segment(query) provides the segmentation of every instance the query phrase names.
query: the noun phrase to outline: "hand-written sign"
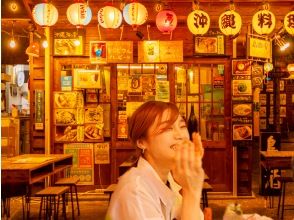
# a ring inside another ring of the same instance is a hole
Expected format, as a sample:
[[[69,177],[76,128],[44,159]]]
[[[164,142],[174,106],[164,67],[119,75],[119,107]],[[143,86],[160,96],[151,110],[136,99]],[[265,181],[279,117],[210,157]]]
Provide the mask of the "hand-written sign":
[[[249,45],[248,50],[249,50],[248,54],[251,58],[252,57],[267,59],[271,59],[272,55],[272,50],[271,41],[266,39],[257,38],[253,37],[249,37]]]
[[[133,42],[129,41],[107,41],[107,63],[133,63]]]
[[[109,148],[109,143],[107,142],[103,143],[100,143],[94,144],[95,160],[95,164],[108,164],[110,163]]]
[[[153,62],[151,63],[162,62],[183,62],[183,41],[145,41],[143,42],[139,42],[138,47],[138,62],[141,63],[148,63]]]

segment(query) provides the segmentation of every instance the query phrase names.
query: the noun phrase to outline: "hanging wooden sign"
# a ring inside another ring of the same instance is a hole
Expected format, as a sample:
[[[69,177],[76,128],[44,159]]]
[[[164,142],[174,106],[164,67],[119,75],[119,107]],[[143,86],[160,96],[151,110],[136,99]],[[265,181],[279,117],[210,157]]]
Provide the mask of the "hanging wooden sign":
[[[107,63],[133,63],[133,42],[131,41],[107,41]]]
[[[44,130],[44,113],[45,115],[44,106],[45,101],[44,98],[44,90],[36,90],[35,93],[35,130]]]

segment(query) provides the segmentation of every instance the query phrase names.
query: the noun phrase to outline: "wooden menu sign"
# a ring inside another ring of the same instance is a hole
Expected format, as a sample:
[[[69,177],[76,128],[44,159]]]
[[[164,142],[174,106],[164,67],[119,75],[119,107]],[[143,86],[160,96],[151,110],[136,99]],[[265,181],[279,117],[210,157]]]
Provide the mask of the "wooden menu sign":
[[[143,41],[138,43],[138,63],[148,63],[167,62],[183,62],[183,41]]]
[[[133,63],[133,42],[131,41],[107,41],[107,63]]]

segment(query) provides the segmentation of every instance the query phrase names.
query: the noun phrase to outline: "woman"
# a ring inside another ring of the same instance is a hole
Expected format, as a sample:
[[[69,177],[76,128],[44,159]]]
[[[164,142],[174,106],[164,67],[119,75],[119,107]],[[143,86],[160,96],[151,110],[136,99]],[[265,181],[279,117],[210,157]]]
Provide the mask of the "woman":
[[[142,154],[138,161],[137,167],[132,168],[120,178],[116,189],[112,196],[108,210],[106,219],[117,220],[170,220],[174,219],[189,220],[198,220],[203,219],[203,214],[200,208],[200,201],[204,174],[201,161],[203,154],[203,150],[199,134],[193,133],[193,144],[189,139],[189,135],[186,123],[180,115],[177,107],[172,103],[168,103],[156,101],[149,101],[140,106],[134,113],[130,119],[129,124],[129,136],[133,143],[142,150]]]

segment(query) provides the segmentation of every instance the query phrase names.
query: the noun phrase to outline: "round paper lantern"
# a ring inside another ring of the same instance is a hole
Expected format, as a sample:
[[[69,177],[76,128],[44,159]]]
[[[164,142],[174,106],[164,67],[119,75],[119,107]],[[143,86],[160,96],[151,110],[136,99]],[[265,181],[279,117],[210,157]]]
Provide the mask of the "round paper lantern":
[[[228,10],[221,14],[219,18],[219,27],[221,31],[224,35],[231,35],[233,36],[239,33],[240,30],[242,25],[242,21],[241,17],[238,13],[233,10]]]
[[[276,22],[275,15],[271,12],[268,10],[261,10],[259,11],[253,15],[252,21],[252,25],[255,32],[261,35],[265,35],[269,34],[274,30]]]
[[[99,10],[97,14],[98,22],[103,28],[113,28],[113,29],[117,28],[121,25],[122,21],[122,14],[120,10],[112,6],[105,6]]]
[[[284,27],[287,32],[291,35],[294,35],[294,11],[291,11],[285,16],[284,21]]]
[[[158,29],[162,32],[168,33],[173,31],[176,28],[177,24],[177,17],[175,13],[173,11],[169,10],[163,10],[158,13],[156,17],[156,25]]]
[[[273,68],[273,64],[268,62],[267,61],[264,65],[264,71],[266,72],[270,72]]]
[[[124,19],[129,25],[136,26],[141,25],[145,23],[148,17],[148,12],[145,6],[142,4],[135,2],[134,2],[126,5],[123,10],[123,15]]]
[[[84,3],[73,3],[75,4],[71,4],[67,9],[67,17],[70,23],[76,26],[83,26],[89,24],[89,21],[90,23],[92,17],[92,13],[90,7],[88,7],[88,5]]]
[[[36,23],[41,26],[51,26],[55,24],[57,22],[58,18],[58,12],[56,8],[53,4],[49,3],[40,3],[35,6],[32,11],[33,18]]]
[[[201,10],[193,10],[188,16],[187,21],[188,29],[195,35],[201,35],[205,34],[208,30],[210,26],[210,19],[209,15],[205,12]]]

